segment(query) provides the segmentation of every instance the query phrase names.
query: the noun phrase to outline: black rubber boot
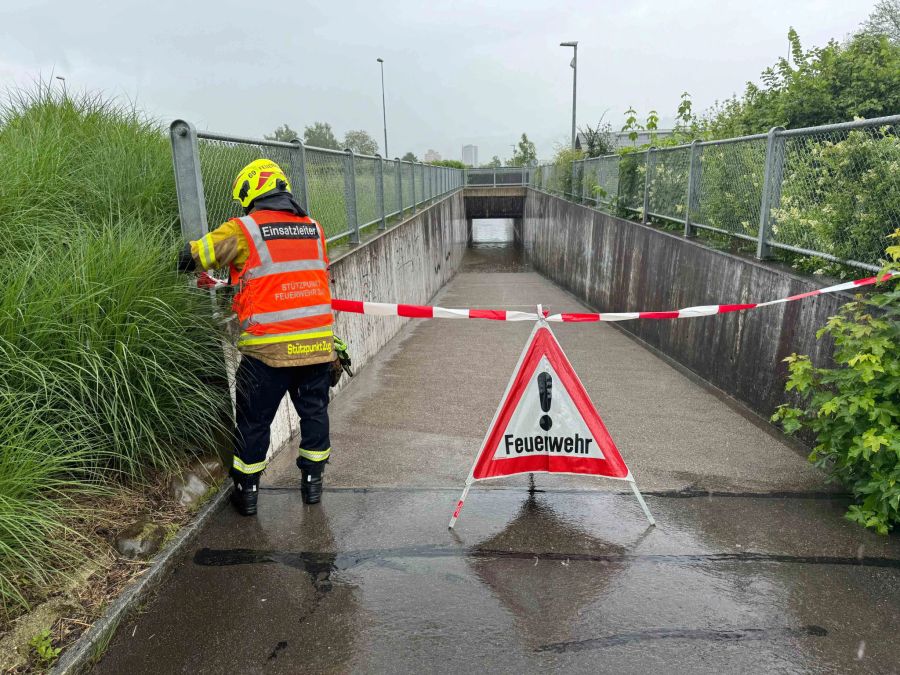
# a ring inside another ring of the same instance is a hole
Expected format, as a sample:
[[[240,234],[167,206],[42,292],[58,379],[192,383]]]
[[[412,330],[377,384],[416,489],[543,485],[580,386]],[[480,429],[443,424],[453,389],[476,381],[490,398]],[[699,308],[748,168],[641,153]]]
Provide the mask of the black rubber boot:
[[[231,495],[231,502],[239,513],[244,516],[251,516],[257,514],[259,474],[249,475],[250,476],[234,477],[234,489]]]
[[[304,504],[315,504],[320,503],[323,485],[323,473],[315,474],[310,473],[301,469],[301,493]]]

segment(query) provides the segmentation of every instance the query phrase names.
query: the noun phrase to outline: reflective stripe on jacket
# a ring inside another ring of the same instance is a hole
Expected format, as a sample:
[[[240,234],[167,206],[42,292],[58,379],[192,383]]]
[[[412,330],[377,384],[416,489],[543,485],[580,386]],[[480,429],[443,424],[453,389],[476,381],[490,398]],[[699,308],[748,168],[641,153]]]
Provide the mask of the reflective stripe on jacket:
[[[244,234],[249,250],[249,256],[241,269],[231,266],[231,281],[238,289],[233,305],[241,330],[238,346],[244,349],[271,346],[271,350],[279,352],[283,365],[301,365],[333,361],[333,345],[331,297],[327,273],[328,264],[324,235],[318,223],[309,218],[280,211],[258,211],[236,220]]]

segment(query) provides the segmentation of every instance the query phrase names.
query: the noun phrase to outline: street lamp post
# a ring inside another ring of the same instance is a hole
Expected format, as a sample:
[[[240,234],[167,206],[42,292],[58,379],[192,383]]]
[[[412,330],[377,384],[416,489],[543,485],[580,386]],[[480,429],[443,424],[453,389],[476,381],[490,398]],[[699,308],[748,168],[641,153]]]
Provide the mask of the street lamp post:
[[[572,149],[575,149],[576,135],[576,101],[577,79],[577,41],[561,42],[560,46],[573,48],[573,58],[569,66],[573,69],[573,92],[572,115],[572,126],[571,135]]]
[[[384,132],[384,156],[389,158],[388,149],[386,119],[385,93],[384,86],[384,67],[383,65],[384,61],[380,56],[377,60],[381,68],[381,76],[382,94],[383,110]]]

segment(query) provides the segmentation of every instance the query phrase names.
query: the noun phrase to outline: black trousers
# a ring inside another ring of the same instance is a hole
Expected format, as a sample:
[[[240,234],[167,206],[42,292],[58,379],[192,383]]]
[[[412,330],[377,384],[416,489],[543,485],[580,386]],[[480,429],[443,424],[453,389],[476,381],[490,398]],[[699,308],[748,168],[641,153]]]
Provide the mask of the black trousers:
[[[270,427],[284,395],[288,393],[300,418],[301,438],[297,466],[315,476],[321,473],[330,453],[329,423],[328,410],[331,364],[327,363],[305,366],[273,367],[249,356],[243,356],[236,373],[236,446],[232,475],[239,478],[260,473],[266,467],[266,455],[270,441]]]

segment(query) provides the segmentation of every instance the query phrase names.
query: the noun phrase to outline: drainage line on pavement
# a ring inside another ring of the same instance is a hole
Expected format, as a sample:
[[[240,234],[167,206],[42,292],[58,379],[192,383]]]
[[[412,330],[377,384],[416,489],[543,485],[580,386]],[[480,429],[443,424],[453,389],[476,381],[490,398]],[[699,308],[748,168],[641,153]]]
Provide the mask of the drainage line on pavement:
[[[846,492],[808,491],[739,492],[712,490],[644,490],[641,494],[664,498],[741,498],[776,499],[844,500],[850,498],[851,494]],[[325,487],[323,491],[333,493],[369,494],[384,493],[432,493],[447,492],[458,493],[459,487],[386,487]],[[631,492],[615,491],[604,491],[574,488],[547,489],[535,488],[533,492],[537,494],[589,494],[633,497]],[[529,487],[494,486],[483,489],[482,492],[521,492],[529,495],[532,491]],[[286,492],[299,491],[299,487],[291,486],[261,486],[259,491]]]
[[[246,549],[199,549],[194,557],[194,563],[200,566],[219,567],[273,563],[304,570],[326,566],[335,571],[345,570],[367,563],[384,563],[388,560],[400,558],[448,558],[503,559],[538,561],[617,563],[698,564],[709,563],[775,563],[846,566],[900,569],[900,558],[809,555],[805,556],[784,554],[747,552],[699,554],[602,554],[514,551],[475,548],[471,549],[452,547],[421,546],[391,549],[375,549],[352,551],[295,552]]]
[[[828,631],[819,625],[808,625],[797,628],[788,627],[758,628],[752,627],[736,629],[704,629],[670,628],[649,629],[589,639],[554,643],[541,646],[535,649],[536,652],[568,653],[623,645],[647,640],[672,639],[704,640],[716,642],[733,642],[749,640],[768,640],[782,638],[813,637],[827,637]]]

